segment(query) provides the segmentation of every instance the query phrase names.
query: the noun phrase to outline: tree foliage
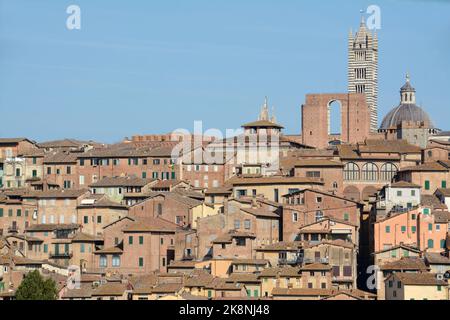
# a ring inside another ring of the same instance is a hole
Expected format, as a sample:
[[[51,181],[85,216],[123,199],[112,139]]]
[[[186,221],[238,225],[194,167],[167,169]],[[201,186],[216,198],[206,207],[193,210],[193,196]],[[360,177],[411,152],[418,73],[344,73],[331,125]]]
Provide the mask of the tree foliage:
[[[44,279],[37,270],[36,270],[29,273],[25,276],[16,292],[16,300],[57,300],[57,292],[56,283],[51,279]]]

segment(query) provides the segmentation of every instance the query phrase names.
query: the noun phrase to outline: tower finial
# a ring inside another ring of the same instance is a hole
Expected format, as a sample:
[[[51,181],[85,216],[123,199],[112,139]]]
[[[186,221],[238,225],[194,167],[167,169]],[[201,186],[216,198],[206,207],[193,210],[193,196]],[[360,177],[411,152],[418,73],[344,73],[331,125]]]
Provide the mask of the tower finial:
[[[409,84],[410,80],[410,75],[408,71],[406,74],[406,82],[408,82]]]
[[[363,25],[365,25],[365,20],[364,13],[365,13],[363,9],[361,9],[360,12],[361,16],[361,20],[360,24]]]
[[[265,96],[265,100],[260,113],[259,120],[268,120],[269,115],[268,114],[268,100],[267,96]]]
[[[275,108],[276,107],[272,106],[272,113],[271,122],[275,123],[277,122],[275,114]]]

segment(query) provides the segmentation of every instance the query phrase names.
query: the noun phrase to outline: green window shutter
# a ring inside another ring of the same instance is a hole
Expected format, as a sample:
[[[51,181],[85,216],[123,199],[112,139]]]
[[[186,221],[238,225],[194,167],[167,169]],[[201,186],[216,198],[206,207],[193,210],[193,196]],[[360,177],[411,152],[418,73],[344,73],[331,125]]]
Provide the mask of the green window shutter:
[[[429,239],[428,242],[428,248],[434,248],[434,243],[433,239]]]
[[[20,217],[22,214],[21,209],[17,209],[17,217]]]
[[[142,172],[142,177],[143,179],[147,178],[147,173],[146,172]]]
[[[13,211],[14,210],[10,209],[8,211],[8,216],[11,217],[13,216]]]
[[[249,289],[247,289],[247,297],[251,297],[251,290]]]
[[[143,236],[139,236],[139,244],[142,245],[143,245],[144,241],[144,240]]]
[[[416,214],[412,214],[411,217],[412,220],[416,220]]]
[[[128,241],[131,246],[133,243],[133,236],[129,236],[129,241]]]
[[[144,261],[143,257],[139,257],[139,267],[143,267],[144,265]]]
[[[411,229],[413,234],[414,233],[416,232],[416,226],[412,226]]]
[[[171,179],[174,180],[176,179],[176,174],[177,173],[173,172],[171,174]]]
[[[429,208],[424,208],[423,211],[423,213],[427,215],[428,213],[429,215]]]
[[[385,228],[385,232],[388,233],[390,233],[390,226],[386,226]]]
[[[259,294],[258,290],[254,290],[254,297],[258,297],[259,295]]]
[[[446,240],[444,239],[443,238],[440,242],[440,247],[441,249],[445,249],[446,247]]]
[[[85,244],[83,243],[81,243],[80,248],[80,252],[83,253],[85,252]]]
[[[0,217],[3,217],[3,208],[0,208]]]
[[[445,188],[443,189],[447,188],[447,184],[445,180],[443,180],[441,184],[442,188]]]
[[[349,214],[348,213],[344,213],[344,221],[349,221]]]
[[[212,296],[212,291],[210,290],[208,290],[208,298],[211,298]]]
[[[433,230],[433,226],[430,222],[428,225],[428,230],[431,231]]]
[[[401,226],[401,232],[406,232],[406,226]]]
[[[425,190],[430,190],[430,181],[426,180],[425,183]]]
[[[48,244],[44,244],[43,250],[44,248],[44,253],[48,253]]]

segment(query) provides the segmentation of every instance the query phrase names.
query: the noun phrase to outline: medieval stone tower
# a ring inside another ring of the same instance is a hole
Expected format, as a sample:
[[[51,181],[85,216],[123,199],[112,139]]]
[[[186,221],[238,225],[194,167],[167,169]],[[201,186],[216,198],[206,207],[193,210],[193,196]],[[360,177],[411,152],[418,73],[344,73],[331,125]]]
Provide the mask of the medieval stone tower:
[[[350,29],[348,41],[348,89],[349,93],[365,93],[367,104],[370,110],[370,131],[375,132],[378,127],[378,114],[377,110],[378,90],[378,40],[376,32],[372,33],[367,29],[363,16],[359,28],[355,35]]]

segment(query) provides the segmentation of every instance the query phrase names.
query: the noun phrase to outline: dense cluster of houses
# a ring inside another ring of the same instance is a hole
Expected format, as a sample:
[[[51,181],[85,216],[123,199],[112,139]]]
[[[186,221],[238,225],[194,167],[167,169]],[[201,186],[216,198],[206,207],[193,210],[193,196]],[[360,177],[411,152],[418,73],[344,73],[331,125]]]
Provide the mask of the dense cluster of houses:
[[[326,300],[347,299],[449,299],[448,278],[450,274],[449,242],[450,168],[450,136],[444,132],[431,136],[425,149],[401,139],[391,140],[370,137],[356,144],[340,144],[321,149],[303,144],[297,135],[283,135],[281,126],[264,116],[264,109],[259,120],[243,125],[243,135],[221,140],[207,137],[199,144],[174,152],[183,137],[164,135],[138,136],[110,145],[90,141],[64,140],[38,143],[26,138],[0,138],[0,299],[12,299],[24,276],[32,270],[39,270],[43,276],[53,278],[57,284],[60,299],[320,299]]]

